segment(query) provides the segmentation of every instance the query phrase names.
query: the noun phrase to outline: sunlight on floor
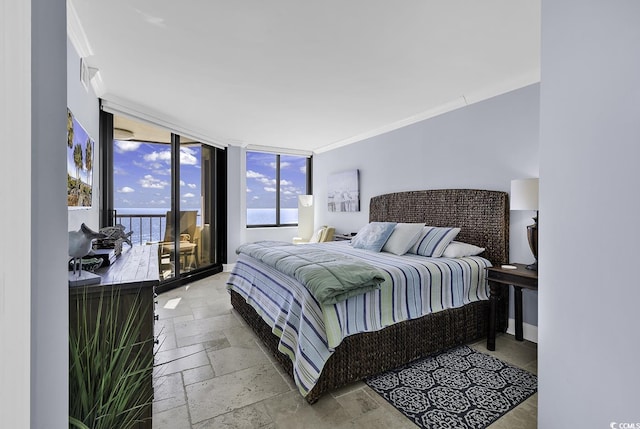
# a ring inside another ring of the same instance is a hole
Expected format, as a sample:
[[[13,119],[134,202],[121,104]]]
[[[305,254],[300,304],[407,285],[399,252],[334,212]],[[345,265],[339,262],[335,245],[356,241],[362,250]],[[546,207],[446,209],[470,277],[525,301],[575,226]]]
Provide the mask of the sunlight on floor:
[[[163,307],[163,308],[168,309],[175,309],[178,305],[182,298],[178,297],[180,298],[176,298],[168,300],[166,304]]]

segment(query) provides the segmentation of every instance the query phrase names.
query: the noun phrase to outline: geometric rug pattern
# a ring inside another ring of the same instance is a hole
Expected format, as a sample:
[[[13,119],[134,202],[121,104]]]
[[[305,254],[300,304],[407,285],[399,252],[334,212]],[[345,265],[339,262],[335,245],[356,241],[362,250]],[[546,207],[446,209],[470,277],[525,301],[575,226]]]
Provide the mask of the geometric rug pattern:
[[[460,346],[435,356],[419,359],[396,369],[369,378],[364,381],[369,386],[419,427],[431,429],[454,428],[484,429],[537,391],[537,377],[529,372],[506,363],[494,357],[477,351],[467,346]]]

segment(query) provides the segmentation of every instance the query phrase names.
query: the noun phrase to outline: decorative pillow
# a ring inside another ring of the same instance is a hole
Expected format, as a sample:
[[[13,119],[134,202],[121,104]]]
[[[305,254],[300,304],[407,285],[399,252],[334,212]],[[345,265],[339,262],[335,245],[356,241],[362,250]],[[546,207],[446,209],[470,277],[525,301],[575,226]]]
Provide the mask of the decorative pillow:
[[[398,255],[403,255],[416,243],[425,225],[420,223],[398,223],[393,230],[392,233],[384,245],[381,251],[389,252]]]
[[[376,252],[380,252],[380,251],[389,237],[392,233],[396,224],[395,222],[371,222],[362,228],[351,241],[351,245],[355,248],[359,248]]]
[[[446,227],[437,227],[425,226],[416,243],[410,248],[409,253],[414,253],[422,256],[435,257],[440,257],[449,244],[457,235],[460,231],[460,228]]]
[[[326,226],[322,226],[317,232],[313,233],[315,234],[309,239],[309,243],[319,243],[322,236],[325,232]]]
[[[483,252],[485,248],[480,247],[467,243],[455,241],[452,241],[446,248],[441,256],[448,258],[457,258],[470,256],[474,256],[478,255]]]

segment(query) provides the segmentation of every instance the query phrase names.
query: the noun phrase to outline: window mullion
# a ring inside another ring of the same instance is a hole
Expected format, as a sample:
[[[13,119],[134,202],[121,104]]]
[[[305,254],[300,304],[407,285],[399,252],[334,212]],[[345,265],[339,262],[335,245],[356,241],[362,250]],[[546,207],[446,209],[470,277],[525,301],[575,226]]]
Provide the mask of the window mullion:
[[[281,226],[280,215],[280,154],[276,154],[276,187],[275,185],[276,192],[276,224],[278,227]]]

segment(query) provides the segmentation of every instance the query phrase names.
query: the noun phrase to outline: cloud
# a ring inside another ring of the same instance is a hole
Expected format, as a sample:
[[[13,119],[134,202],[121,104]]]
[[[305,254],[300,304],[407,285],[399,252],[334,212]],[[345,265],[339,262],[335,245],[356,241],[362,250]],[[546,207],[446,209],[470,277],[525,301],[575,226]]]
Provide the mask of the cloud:
[[[143,159],[148,162],[156,162],[161,161],[170,164],[171,158],[171,152],[168,150],[164,151],[160,152],[154,151],[148,154],[144,155]]]
[[[268,192],[276,192],[276,188],[268,187],[264,187],[264,190]]]
[[[180,180],[180,186],[185,186],[186,184],[187,183],[182,180]]]
[[[260,173],[256,172],[252,170],[247,170],[246,174],[246,178],[256,179],[265,178],[266,176]]]
[[[159,189],[163,189],[170,184],[169,183],[169,182],[154,178],[152,175],[146,175],[141,179],[139,181],[140,185],[144,188]]]
[[[198,160],[194,155],[195,151],[191,149],[182,147],[180,149],[180,161],[181,165],[196,165],[198,164]]]
[[[265,175],[261,173],[250,170],[247,170],[246,175],[247,179],[252,179],[256,180],[262,184],[267,185],[271,187],[275,186],[276,182],[276,180],[275,179],[271,179]]]
[[[186,185],[191,189],[196,189],[197,187],[197,185],[195,184],[190,184],[192,183]]]
[[[189,198],[195,197],[195,194],[191,193],[186,193],[182,195],[184,196],[182,197]]]
[[[133,188],[126,186],[123,187],[117,190],[118,193],[131,193],[136,191]]]
[[[130,152],[136,150],[140,147],[141,143],[140,142],[132,141],[124,141],[116,140],[115,143],[116,151],[120,153]]]

